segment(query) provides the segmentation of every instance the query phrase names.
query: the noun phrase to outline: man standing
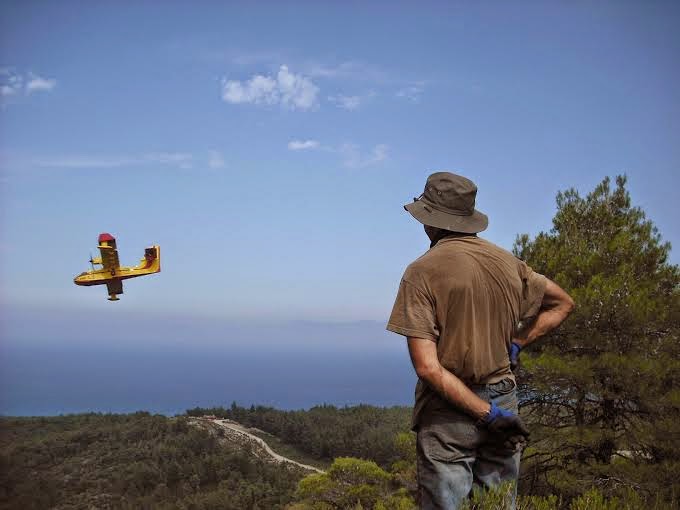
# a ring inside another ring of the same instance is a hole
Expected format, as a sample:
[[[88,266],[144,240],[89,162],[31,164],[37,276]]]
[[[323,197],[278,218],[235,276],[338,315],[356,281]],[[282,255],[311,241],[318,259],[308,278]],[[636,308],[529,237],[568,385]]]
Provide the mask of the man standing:
[[[429,175],[423,194],[404,208],[423,225],[431,243],[428,251],[408,266],[402,279],[387,329],[407,337],[410,356],[419,379],[416,387],[413,426],[417,434],[417,461],[420,504],[423,509],[456,509],[468,496],[474,484],[492,488],[505,481],[517,482],[521,448],[528,436],[528,431],[520,418],[511,363],[516,364],[520,349],[559,325],[573,309],[573,300],[558,285],[537,273],[510,253],[476,236],[488,226],[488,217],[475,209],[476,187],[468,178],[445,172]],[[519,321],[529,322],[521,337],[516,339]]]

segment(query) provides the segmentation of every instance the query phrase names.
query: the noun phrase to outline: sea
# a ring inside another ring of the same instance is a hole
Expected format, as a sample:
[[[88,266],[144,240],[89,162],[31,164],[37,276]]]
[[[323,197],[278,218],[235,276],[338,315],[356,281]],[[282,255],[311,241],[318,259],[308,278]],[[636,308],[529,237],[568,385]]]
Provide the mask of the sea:
[[[411,405],[416,378],[410,363],[404,338],[384,331],[384,323],[368,321],[345,323],[330,323],[303,321],[256,322],[188,321],[175,318],[138,318],[101,322],[96,317],[80,318],[80,324],[72,324],[67,317],[51,316],[37,318],[25,312],[4,321],[0,346],[0,414],[7,416],[46,416],[86,412],[125,413],[140,411],[169,415],[181,414],[193,407],[229,406],[233,401],[242,406],[261,405],[284,409],[306,409],[318,405],[350,406],[360,404],[382,406]]]

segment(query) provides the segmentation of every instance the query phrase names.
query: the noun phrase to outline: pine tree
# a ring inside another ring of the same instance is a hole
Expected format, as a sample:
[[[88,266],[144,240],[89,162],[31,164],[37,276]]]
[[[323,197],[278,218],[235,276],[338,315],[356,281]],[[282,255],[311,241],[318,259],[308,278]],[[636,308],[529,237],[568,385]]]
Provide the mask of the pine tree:
[[[680,493],[677,476],[680,471],[680,273],[677,266],[669,263],[670,244],[662,242],[659,232],[641,209],[632,206],[624,176],[618,176],[614,190],[608,177],[583,199],[575,189],[559,193],[552,231],[539,233],[533,240],[526,235],[518,236],[513,251],[537,271],[551,278],[571,294],[577,304],[574,313],[559,329],[530,347],[523,354],[521,385],[523,400],[522,413],[532,429],[532,444],[524,454],[522,483],[525,491],[533,493],[557,493],[570,498],[593,484],[609,495],[632,489],[643,495],[670,499]]]

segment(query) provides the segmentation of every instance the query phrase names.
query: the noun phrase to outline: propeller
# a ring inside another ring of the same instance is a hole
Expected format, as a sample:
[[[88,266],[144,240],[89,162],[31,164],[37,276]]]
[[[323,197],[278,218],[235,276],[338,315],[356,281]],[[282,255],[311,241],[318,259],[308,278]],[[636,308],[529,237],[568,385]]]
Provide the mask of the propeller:
[[[89,261],[91,265],[93,271],[95,270],[92,254],[90,251],[90,256]]]

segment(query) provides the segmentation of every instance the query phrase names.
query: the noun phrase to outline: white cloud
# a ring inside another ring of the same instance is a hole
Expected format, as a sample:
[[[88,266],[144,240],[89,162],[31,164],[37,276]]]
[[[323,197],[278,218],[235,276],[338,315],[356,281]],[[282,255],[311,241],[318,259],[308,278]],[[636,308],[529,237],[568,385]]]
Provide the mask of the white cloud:
[[[188,153],[166,152],[161,152],[159,153],[151,153],[144,155],[144,159],[150,162],[179,167],[179,168],[186,169],[192,168],[192,164],[193,156]]]
[[[346,62],[335,66],[328,66],[321,64],[311,64],[308,68],[308,72],[312,77],[327,78],[332,78],[345,77],[353,72],[354,63],[350,62]]]
[[[13,95],[16,93],[16,89],[10,85],[4,84],[0,86],[0,95],[3,96],[8,96]]]
[[[315,140],[307,140],[303,141],[299,140],[293,140],[288,143],[288,149],[293,151],[304,150],[315,149],[319,148],[319,142]]]
[[[339,147],[338,152],[343,156],[343,164],[348,168],[362,168],[374,165],[385,161],[388,157],[389,146],[385,144],[379,144],[373,147],[369,154],[365,155],[361,152],[360,148],[357,144],[351,143],[345,143]]]
[[[101,157],[79,156],[56,157],[55,158],[41,159],[36,161],[37,165],[45,167],[66,168],[112,168],[125,166],[134,164],[139,162],[139,159],[122,157]]]
[[[398,90],[395,95],[400,98],[404,98],[410,101],[415,103],[419,102],[422,95],[424,91],[424,82],[416,82],[416,83]]]
[[[333,96],[329,96],[328,100],[333,103],[339,108],[342,108],[351,111],[357,110],[358,108],[377,95],[375,91],[371,91],[363,95],[355,95],[349,96],[340,94]]]
[[[319,88],[308,78],[302,75],[291,73],[286,65],[282,65],[275,77],[260,75],[254,75],[251,79],[244,82],[233,80],[222,79],[222,99],[226,102],[237,104],[245,103],[262,104],[279,104],[284,107],[293,110],[309,110],[315,108],[318,104],[318,98]]]
[[[56,86],[57,82],[55,79],[47,79],[29,72],[26,74],[19,73],[11,68],[0,68],[0,97],[4,97],[17,96],[21,93],[29,95],[35,92],[44,91],[50,91]]]
[[[281,66],[278,75],[279,88],[281,91],[281,103],[285,106],[289,106],[292,108],[309,109],[316,106],[319,88],[307,78],[301,75],[296,75],[289,72],[287,66]]]
[[[350,111],[355,110],[360,106],[362,99],[360,96],[350,96],[339,95],[335,96],[329,96],[328,99],[339,107]]]
[[[372,164],[381,162],[387,159],[388,157],[389,146],[385,144],[377,144],[372,150],[371,156],[368,160],[368,164]]]
[[[217,169],[224,168],[225,164],[224,158],[220,152],[215,150],[211,150],[208,152],[209,156],[208,163],[208,167],[212,169]]]
[[[325,145],[315,140],[293,140],[288,143],[288,149],[293,151],[318,150],[339,155],[342,161],[342,165],[348,168],[362,168],[378,164],[389,158],[389,146],[385,144],[380,144],[376,145],[367,153],[361,150],[360,145],[350,142],[342,144],[338,146],[329,145]]]
[[[33,92],[40,91],[50,91],[55,87],[57,83],[55,79],[48,79],[29,73],[28,78],[26,85],[26,93],[29,94]]]
[[[23,90],[24,79],[22,75],[16,73],[10,69],[6,68],[2,68],[0,71],[0,95],[5,97],[15,95],[19,93]]]
[[[73,169],[88,168],[94,169],[126,167],[131,166],[139,166],[151,164],[157,164],[184,169],[192,168],[193,156],[188,153],[182,153],[162,152],[160,153],[147,153],[140,156],[86,156],[80,155],[41,159],[34,162],[39,166],[57,168],[69,168]]]
[[[257,75],[244,84],[238,81],[223,81],[223,86],[222,97],[224,101],[236,104],[242,103],[269,104],[275,104],[279,101],[276,81],[269,77]]]
[[[360,61],[347,61],[336,65],[328,65],[316,63],[309,63],[303,67],[308,75],[316,78],[329,79],[345,79],[359,81],[378,83],[384,83],[390,80],[386,72],[376,66],[370,65]]]

